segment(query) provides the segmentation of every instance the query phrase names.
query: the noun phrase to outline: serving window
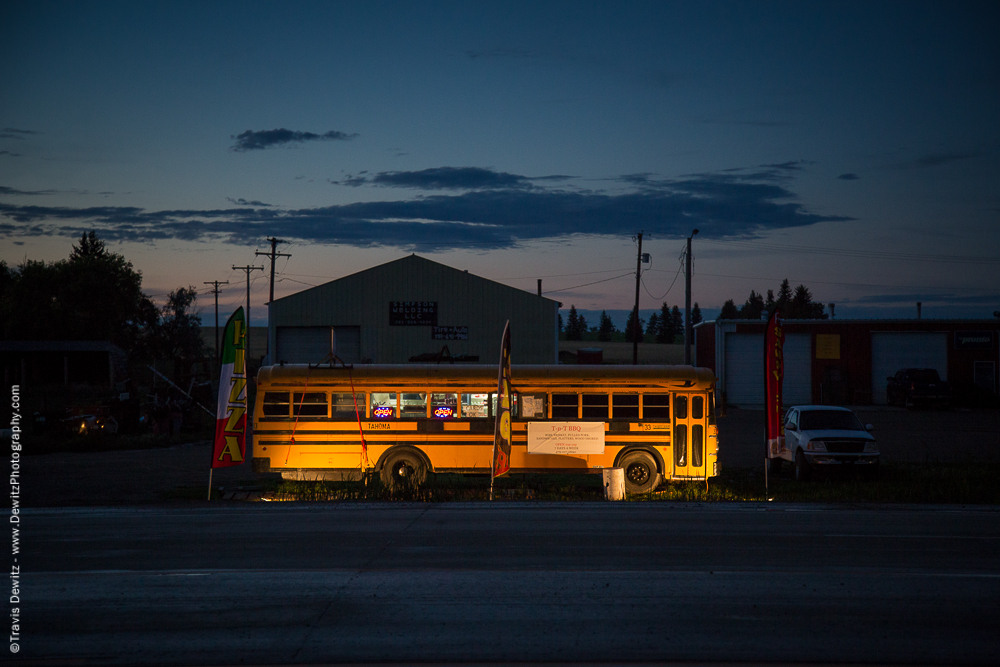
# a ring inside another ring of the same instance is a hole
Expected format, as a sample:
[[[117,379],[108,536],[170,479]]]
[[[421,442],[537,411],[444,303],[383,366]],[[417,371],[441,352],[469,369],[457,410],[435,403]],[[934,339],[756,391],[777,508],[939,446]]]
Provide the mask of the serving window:
[[[371,392],[371,419],[391,419],[396,418],[398,409],[397,400],[397,394],[394,392]]]
[[[461,396],[461,413],[464,418],[489,418],[489,393],[463,393]]]
[[[427,415],[427,393],[419,392],[421,393],[407,393],[401,394],[400,409],[400,418],[407,418],[411,419],[420,418],[425,418]]]
[[[431,393],[431,417],[437,419],[450,419],[458,417],[458,393]]]
[[[297,392],[292,394],[292,412],[293,416],[314,417],[328,417],[327,397],[325,392]]]
[[[350,393],[331,393],[331,414],[334,419],[340,419],[355,418],[356,416],[365,417],[365,393],[359,392],[354,394]],[[355,400],[357,408],[357,416],[355,408]]]

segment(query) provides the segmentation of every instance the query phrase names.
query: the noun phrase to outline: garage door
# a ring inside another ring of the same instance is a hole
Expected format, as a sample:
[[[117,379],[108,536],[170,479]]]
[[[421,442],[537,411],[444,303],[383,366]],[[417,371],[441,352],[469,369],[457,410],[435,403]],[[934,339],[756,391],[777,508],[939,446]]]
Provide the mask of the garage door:
[[[331,347],[331,327],[277,327],[277,350],[276,361],[287,363],[320,363],[329,355]],[[336,354],[344,363],[359,363],[361,359],[360,350],[360,327],[338,326],[333,328],[336,338]]]
[[[728,403],[734,405],[764,405],[763,334],[740,334],[730,333],[725,335],[725,387]],[[791,334],[786,336],[784,347],[785,372],[783,386],[783,401],[785,405],[811,403],[812,380],[811,373],[811,334]]]
[[[947,380],[948,346],[948,334],[943,332],[872,332],[872,399],[874,404],[886,404],[886,378],[894,375],[899,370],[905,368],[935,368],[943,380]]]

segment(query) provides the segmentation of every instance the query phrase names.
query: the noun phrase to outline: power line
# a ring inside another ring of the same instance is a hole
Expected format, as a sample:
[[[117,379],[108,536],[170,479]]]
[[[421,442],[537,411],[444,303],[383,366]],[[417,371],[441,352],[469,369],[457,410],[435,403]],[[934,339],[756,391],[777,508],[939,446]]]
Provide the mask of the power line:
[[[633,276],[635,272],[629,271],[629,272],[610,278],[566,288],[555,290],[549,290],[542,293],[544,294],[550,294],[567,291],[596,284],[607,282],[629,276]]]
[[[793,245],[756,241],[726,240],[717,240],[702,239],[701,242],[713,243],[717,245],[734,246],[741,246],[761,249],[836,256],[842,256],[867,259],[881,259],[903,261],[935,262],[977,264],[1000,264],[1000,258],[976,256],[924,254],[889,252],[853,249],[843,249]]]

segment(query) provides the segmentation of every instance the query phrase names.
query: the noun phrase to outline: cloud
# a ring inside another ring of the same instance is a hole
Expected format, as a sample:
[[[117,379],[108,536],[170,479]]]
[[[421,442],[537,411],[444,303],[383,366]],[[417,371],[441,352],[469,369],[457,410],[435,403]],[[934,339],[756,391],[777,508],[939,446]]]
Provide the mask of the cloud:
[[[55,194],[59,191],[52,190],[25,191],[0,185],[0,195],[30,196],[37,195],[48,195]]]
[[[0,129],[0,138],[7,139],[25,139],[27,136],[40,134],[39,132],[30,130],[25,130],[7,127]]]
[[[235,205],[240,206],[265,207],[270,207],[274,205],[270,204],[255,200],[248,200],[241,198],[235,199],[230,197],[226,197],[227,201]]]
[[[366,185],[429,190],[517,189],[534,187],[532,181],[541,181],[556,182],[571,179],[569,175],[554,175],[539,177],[529,177],[477,167],[441,167],[409,172],[381,172],[370,177],[364,176],[365,170],[356,176],[350,174],[341,181],[329,180],[333,184],[355,187]]]
[[[898,304],[915,306],[918,301],[924,305],[936,304],[957,305],[985,305],[989,306],[1000,304],[1000,293],[985,294],[970,296],[963,296],[952,293],[942,294],[911,293],[909,294],[882,294],[868,295],[854,299],[841,299],[837,304],[870,305],[891,305]]]
[[[933,153],[922,156],[909,163],[902,165],[903,167],[920,168],[935,167],[944,165],[950,163],[979,157],[983,154],[977,150],[972,152],[949,152]]]
[[[342,141],[351,140],[359,135],[355,134],[349,134],[338,131],[329,131],[323,134],[316,134],[311,132],[295,131],[282,128],[272,130],[256,131],[248,130],[238,135],[230,135],[236,142],[230,149],[236,152],[244,152],[252,150],[259,150],[297,143],[303,143],[309,141],[328,141],[333,140]]]
[[[1,150],[3,151],[0,151],[0,156],[4,156],[5,155],[11,157],[21,157],[21,154],[5,150]]]
[[[686,236],[696,226],[703,238],[750,237],[768,230],[801,227],[823,222],[847,221],[851,217],[818,215],[805,209],[783,182],[752,179],[750,175],[717,173],[673,179],[647,180],[633,191],[613,194],[597,191],[567,191],[537,187],[522,187],[529,177],[497,174],[515,186],[504,189],[486,187],[395,201],[374,201],[299,209],[253,208],[153,211],[132,207],[92,207],[86,208],[21,206],[0,202],[0,214],[17,224],[0,225],[0,237],[51,235],[75,237],[92,228],[108,240],[154,241],[167,238],[248,244],[272,234],[304,242],[362,247],[387,246],[413,250],[431,251],[467,247],[487,249],[511,247],[542,239],[562,239],[575,235],[618,236],[639,229],[662,238]],[[490,175],[481,181],[443,178],[429,181],[439,188],[493,182]],[[438,173],[476,173],[460,169],[442,168]],[[638,181],[646,175],[632,175]]]
[[[845,173],[838,176],[837,175],[837,179],[844,180],[859,180],[860,177],[854,173]]]

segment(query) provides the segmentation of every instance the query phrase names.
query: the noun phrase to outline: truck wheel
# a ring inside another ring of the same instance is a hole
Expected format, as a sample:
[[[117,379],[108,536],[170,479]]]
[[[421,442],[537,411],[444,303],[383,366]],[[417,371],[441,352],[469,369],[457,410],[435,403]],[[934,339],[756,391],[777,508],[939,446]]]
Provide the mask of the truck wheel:
[[[795,474],[795,479],[800,482],[804,482],[809,479],[810,475],[809,465],[804,454],[801,450],[798,450],[795,457],[795,466],[794,470]]]
[[[413,450],[405,450],[388,454],[383,464],[380,474],[381,481],[388,488],[395,491],[406,488],[417,488],[426,481],[428,471],[422,457]]]
[[[618,465],[624,469],[625,485],[626,492],[632,494],[638,494],[651,492],[659,485],[660,477],[656,464],[651,455],[643,451],[633,451],[624,455]]]

